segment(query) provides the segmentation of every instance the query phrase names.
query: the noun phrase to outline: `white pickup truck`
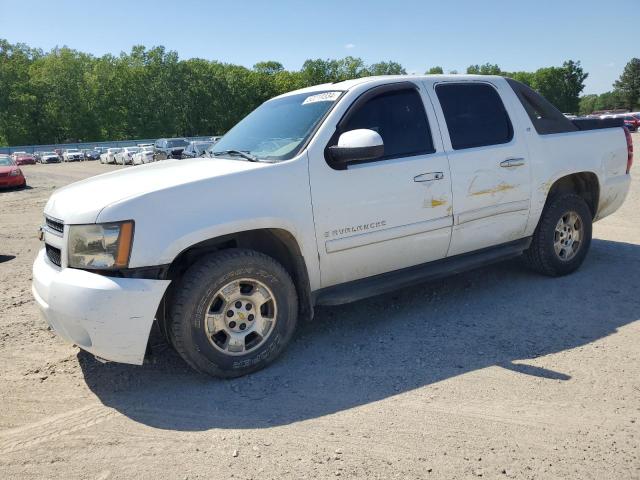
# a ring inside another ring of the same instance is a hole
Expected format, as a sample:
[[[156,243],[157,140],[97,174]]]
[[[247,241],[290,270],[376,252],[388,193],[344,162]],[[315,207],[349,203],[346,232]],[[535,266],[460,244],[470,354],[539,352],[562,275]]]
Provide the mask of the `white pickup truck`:
[[[522,256],[533,269],[550,276],[568,275],[582,264],[591,243],[592,223],[616,211],[627,197],[633,148],[627,129],[602,121],[570,121],[529,87],[503,77],[454,75],[373,77],[301,89],[267,101],[235,126],[213,147],[209,158],[165,161],[100,175],[56,191],[45,206],[41,236],[44,242],[33,267],[33,293],[50,326],[62,337],[104,360],[142,364],[153,321],[191,367],[215,376],[234,377],[260,369],[273,361],[289,342],[299,319],[312,319],[314,305],[343,303],[515,256]]]

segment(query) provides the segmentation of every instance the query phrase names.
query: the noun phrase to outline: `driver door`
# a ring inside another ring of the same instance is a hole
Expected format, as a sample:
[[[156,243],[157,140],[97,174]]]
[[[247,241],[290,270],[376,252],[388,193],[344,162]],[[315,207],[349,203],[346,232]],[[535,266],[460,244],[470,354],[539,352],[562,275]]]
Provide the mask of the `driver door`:
[[[349,164],[343,169],[332,168],[325,158],[323,146],[309,150],[310,181],[318,251],[320,261],[322,286],[326,287],[444,258],[448,248],[452,229],[451,178],[447,156],[443,149],[434,112],[430,103],[414,82],[397,82],[372,88],[355,99],[338,124],[336,132],[329,143],[335,145],[340,133],[358,129],[374,130],[381,136],[384,143],[384,156],[375,160]]]

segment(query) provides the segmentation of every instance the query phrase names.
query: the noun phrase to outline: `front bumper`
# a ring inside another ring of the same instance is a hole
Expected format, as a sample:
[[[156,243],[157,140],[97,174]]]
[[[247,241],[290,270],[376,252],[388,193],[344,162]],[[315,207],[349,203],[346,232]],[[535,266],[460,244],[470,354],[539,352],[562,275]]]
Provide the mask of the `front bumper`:
[[[109,277],[71,268],[60,268],[52,264],[46,257],[44,249],[41,249],[34,263],[32,291],[38,305],[48,323],[55,332],[68,341],[97,356],[110,361],[140,365],[143,361],[152,323],[163,295],[170,282],[166,280],[134,279]]]

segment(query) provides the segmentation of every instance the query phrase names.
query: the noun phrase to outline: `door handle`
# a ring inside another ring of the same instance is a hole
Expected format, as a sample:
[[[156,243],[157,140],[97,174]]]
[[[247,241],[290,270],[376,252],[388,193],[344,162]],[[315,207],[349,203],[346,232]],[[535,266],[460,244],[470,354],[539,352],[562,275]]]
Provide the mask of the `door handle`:
[[[514,167],[521,166],[525,164],[525,159],[521,157],[518,157],[514,158],[510,158],[505,160],[500,163],[500,166],[504,168],[509,168]]]
[[[418,175],[414,177],[414,182],[425,182],[429,181],[440,180],[444,178],[444,176],[443,172],[428,172],[430,173],[425,173]]]

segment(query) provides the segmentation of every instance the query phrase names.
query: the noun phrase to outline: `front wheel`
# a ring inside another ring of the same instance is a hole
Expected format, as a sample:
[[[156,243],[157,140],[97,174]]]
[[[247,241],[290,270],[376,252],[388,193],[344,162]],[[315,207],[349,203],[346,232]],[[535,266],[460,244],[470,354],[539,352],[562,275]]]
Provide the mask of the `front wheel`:
[[[255,251],[242,249],[229,249],[205,256],[188,269],[181,280],[172,299],[169,334],[174,347],[184,360],[195,369],[213,376],[228,378],[241,376],[263,368],[275,360],[289,342],[295,329],[297,321],[298,303],[296,291],[290,276],[283,266],[270,257]]]
[[[579,268],[587,254],[590,246],[592,235],[592,213],[583,198],[575,194],[564,194],[552,198],[544,209],[529,248],[524,255],[525,262],[535,270],[548,276],[562,276],[573,272]]]

